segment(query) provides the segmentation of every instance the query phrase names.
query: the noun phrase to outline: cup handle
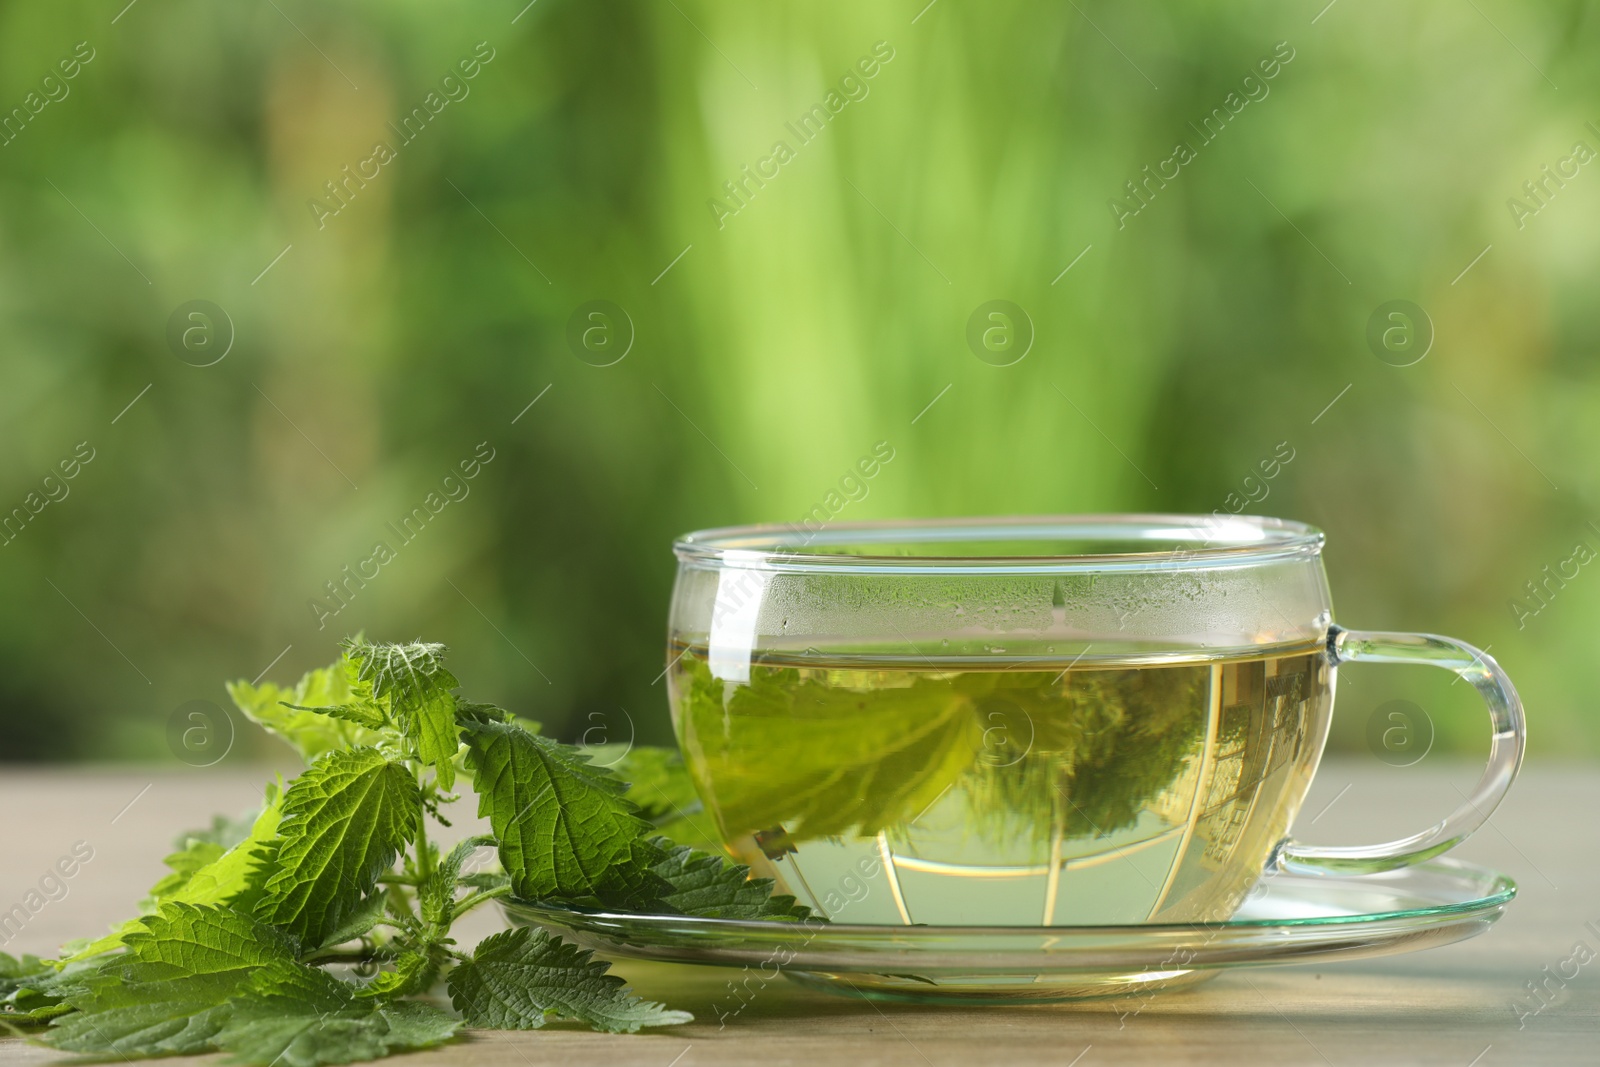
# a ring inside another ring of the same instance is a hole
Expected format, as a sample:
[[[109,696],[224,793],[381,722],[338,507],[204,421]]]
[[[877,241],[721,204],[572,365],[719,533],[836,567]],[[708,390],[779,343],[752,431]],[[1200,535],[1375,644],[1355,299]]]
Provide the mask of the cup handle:
[[[1488,706],[1493,731],[1487,768],[1471,796],[1446,819],[1419,834],[1373,846],[1314,847],[1286,838],[1268,867],[1297,874],[1337,876],[1376,873],[1415,864],[1450,850],[1483,824],[1503,798],[1521,765],[1526,739],[1523,708],[1512,682],[1489,655],[1463,642],[1436,635],[1352,630],[1330,626],[1326,650],[1332,666],[1351,661],[1424,664],[1448,669],[1472,683]]]

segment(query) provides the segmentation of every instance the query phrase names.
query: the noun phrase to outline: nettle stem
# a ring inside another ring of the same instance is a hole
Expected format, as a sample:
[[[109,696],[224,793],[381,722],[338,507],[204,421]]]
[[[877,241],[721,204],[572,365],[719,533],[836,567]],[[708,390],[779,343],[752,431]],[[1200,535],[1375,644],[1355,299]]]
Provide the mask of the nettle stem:
[[[435,869],[428,861],[427,812],[429,798],[434,788],[432,781],[424,782],[421,763],[411,760],[412,772],[417,775],[419,787],[422,792],[422,806],[417,822],[416,852],[418,877],[424,882],[431,880]]]
[[[389,962],[396,958],[396,953],[383,950],[328,950],[301,958],[303,963],[320,965],[333,964],[343,964],[356,965]]]
[[[460,900],[455,906],[454,917],[458,918],[480,904],[490,900],[510,895],[510,885],[480,891],[472,893]]]
[[[440,857],[433,856],[430,851],[427,824],[430,809],[436,810],[437,800],[437,772],[430,773],[428,768],[418,759],[407,761],[417,778],[421,800],[417,821],[417,831],[415,845],[415,883],[420,901],[426,889],[438,878]]]

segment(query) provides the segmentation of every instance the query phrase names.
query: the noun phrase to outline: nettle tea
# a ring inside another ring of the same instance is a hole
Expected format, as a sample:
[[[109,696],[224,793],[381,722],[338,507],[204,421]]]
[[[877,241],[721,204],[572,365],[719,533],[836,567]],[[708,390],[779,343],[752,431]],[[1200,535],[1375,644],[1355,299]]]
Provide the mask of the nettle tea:
[[[1434,861],[1483,823],[1514,779],[1525,743],[1522,707],[1509,678],[1485,652],[1441,635],[1355,630],[1335,623],[1317,529],[1265,517],[1099,514],[726,527],[687,534],[673,542],[678,565],[668,623],[668,670],[677,738],[716,837],[754,870],[838,924],[805,969],[804,984],[900,1000],[1035,1001],[1156,990],[1196,980],[1245,958],[1223,948],[1203,961],[1171,951],[1174,931],[1142,926],[1233,920],[1264,877],[1283,874],[1309,888]],[[1433,666],[1469,683],[1487,706],[1491,746],[1482,779],[1447,817],[1408,837],[1362,845],[1309,845],[1290,835],[1327,737],[1338,667],[1358,661]],[[1267,899],[1275,922],[1318,914],[1306,897]],[[743,929],[719,925],[708,937],[741,939]],[[1151,952],[1117,955],[1117,946],[1148,945]],[[686,946],[694,935],[675,924],[672,936]]]
[[[703,798],[733,852],[802,901],[836,921],[893,924],[1028,925],[1203,921],[1228,919],[1260,876],[1271,852],[1285,837],[1321,752],[1331,701],[1331,667],[1321,642],[1205,655],[1195,652],[968,658],[943,662],[918,655],[756,652],[742,682],[714,677],[704,646],[675,648],[671,680],[674,715],[683,752]]]

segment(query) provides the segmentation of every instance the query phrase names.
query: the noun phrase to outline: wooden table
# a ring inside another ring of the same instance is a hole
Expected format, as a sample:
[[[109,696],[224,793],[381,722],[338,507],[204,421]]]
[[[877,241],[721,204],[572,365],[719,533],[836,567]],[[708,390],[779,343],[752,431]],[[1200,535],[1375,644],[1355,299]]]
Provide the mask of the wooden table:
[[[689,1067],[711,1064],[963,1065],[976,1063],[1101,1064],[1436,1064],[1451,1067],[1600,1062],[1600,769],[1529,765],[1506,804],[1459,855],[1511,873],[1522,889],[1503,920],[1484,937],[1428,952],[1374,960],[1229,972],[1201,986],[1150,1000],[1015,1008],[929,1008],[863,1003],[775,982],[722,1028],[712,1004],[729,1005],[728,971],[624,962],[617,967],[641,993],[698,1015],[693,1025],[637,1036],[600,1035],[573,1029],[477,1034],[451,1046],[396,1061],[420,1067],[436,1064],[517,1067],[596,1064]],[[0,912],[17,902],[79,841],[94,852],[67,883],[67,895],[42,907],[4,950],[50,954],[62,940],[98,931],[132,914],[134,902],[161,873],[160,859],[174,835],[220,811],[246,810],[257,799],[261,772],[70,768],[0,771],[5,860],[0,871]],[[1300,820],[1320,843],[1363,843],[1420,829],[1452,808],[1479,768],[1435,759],[1397,770],[1370,760],[1328,761]],[[1555,973],[1581,943],[1595,955],[1539,1012],[1519,1020],[1514,1005],[1537,1006],[1526,985]],[[50,1062],[55,1054],[10,1038],[0,1042],[0,1066]],[[484,915],[462,939],[468,943],[497,927],[498,915]]]

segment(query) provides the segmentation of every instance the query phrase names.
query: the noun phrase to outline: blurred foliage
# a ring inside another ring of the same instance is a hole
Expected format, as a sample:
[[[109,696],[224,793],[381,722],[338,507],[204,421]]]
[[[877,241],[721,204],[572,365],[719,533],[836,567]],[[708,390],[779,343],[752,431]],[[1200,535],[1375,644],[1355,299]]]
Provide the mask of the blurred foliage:
[[[167,716],[196,696],[224,703],[223,679],[291,678],[330,659],[342,634],[441,640],[488,697],[592,743],[669,737],[660,675],[674,533],[737,521],[799,519],[881,440],[897,452],[846,517],[1117,510],[1209,511],[1254,493],[1249,509],[1323,526],[1340,619],[1354,625],[1447,632],[1489,647],[1522,685],[1538,752],[1595,755],[1600,738],[1585,677],[1600,585],[1585,566],[1521,619],[1510,603],[1583,542],[1600,550],[1590,498],[1600,485],[1600,308],[1593,299],[1600,170],[1584,165],[1519,221],[1507,205],[1581,141],[1600,149],[1594,4],[1290,3],[798,2],[251,2],[0,4],[0,105],[18,130],[0,153],[0,515],[63,490],[0,549],[0,759],[167,758]],[[994,298],[1020,304],[1037,330],[1027,358],[1004,368],[977,359],[964,340],[972,310]],[[1397,368],[1368,349],[1368,317],[1397,298],[1425,307],[1438,336],[1424,360]],[[598,298],[623,306],[637,335],[625,359],[604,368],[577,358],[566,339],[574,309]],[[225,308],[236,338],[221,363],[189,366],[168,346],[169,317],[197,298]],[[409,544],[388,532],[483,443],[494,456]],[[1434,692],[1440,750],[1482,751],[1482,717],[1463,686]],[[395,553],[323,630],[307,604],[382,539]],[[1193,131],[1282,41],[1294,56],[1209,144]],[[893,53],[809,142],[789,130],[881,43]],[[1197,155],[1119,227],[1111,202],[1182,139]],[[1360,747],[1369,708],[1422,683],[1407,673],[1342,706],[1335,741]],[[781,140],[790,156],[737,213],[708,206]],[[396,153],[331,216],[325,185],[372,158],[380,140]],[[408,144],[390,125],[461,87]],[[1245,482],[1283,441],[1296,455],[1269,483]],[[83,442],[94,456],[70,481],[44,482]],[[494,55],[469,81],[444,82],[483,42]],[[94,57],[59,81],[79,41]],[[231,760],[265,751],[243,730]]]

